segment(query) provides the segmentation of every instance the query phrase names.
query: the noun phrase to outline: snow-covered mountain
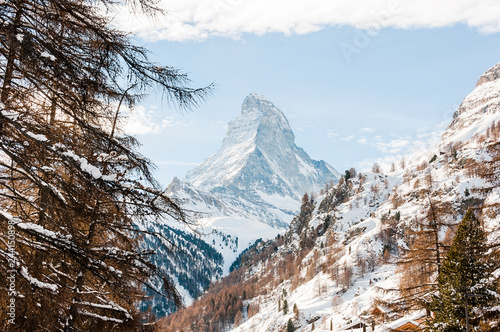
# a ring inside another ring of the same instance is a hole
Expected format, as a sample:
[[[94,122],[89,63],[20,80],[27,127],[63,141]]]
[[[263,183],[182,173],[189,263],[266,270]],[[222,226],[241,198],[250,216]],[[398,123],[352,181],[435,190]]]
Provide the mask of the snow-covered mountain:
[[[199,238],[222,255],[223,261],[216,259],[214,254],[204,249],[206,261],[201,264],[196,255],[191,255],[193,260],[193,271],[189,271],[189,266],[177,269],[174,263],[166,265],[170,273],[179,281],[179,285],[188,291],[183,294],[187,303],[200,293],[192,291],[197,288],[201,292],[206,284],[206,270],[213,269],[215,281],[222,273],[212,266],[216,266],[221,270],[223,275],[227,275],[232,264],[241,252],[260,239],[269,239],[286,231],[294,215],[299,211],[302,197],[306,193],[318,192],[329,182],[336,182],[340,175],[335,169],[323,161],[312,160],[304,150],[296,146],[294,135],[284,114],[268,100],[260,95],[252,93],[245,98],[241,110],[241,115],[229,123],[227,134],[219,150],[187,174],[184,180],[175,178],[166,190],[166,194],[187,210],[192,211],[192,218],[198,224],[195,230],[203,235]],[[197,283],[189,275],[195,275],[201,265],[204,269],[203,283]],[[196,245],[192,240],[182,242],[182,232],[176,235],[183,247],[192,250]],[[179,227],[179,223],[167,221],[168,236],[172,233],[171,228]],[[157,307],[162,309],[171,307],[156,301]],[[181,228],[183,232],[193,232],[190,228]],[[183,281],[178,279],[181,274]]]
[[[395,264],[415,239],[412,234],[437,209],[442,211],[439,241],[452,241],[458,223],[469,206],[482,207],[482,221],[491,242],[500,243],[500,165],[489,162],[494,158],[500,161],[500,64],[488,70],[481,76],[475,89],[464,100],[454,115],[440,142],[420,155],[407,159],[379,173],[365,172],[347,177],[313,202],[306,202],[291,223],[289,231],[271,240],[258,243],[238,259],[241,267],[215,285],[191,307],[177,313],[162,322],[167,330],[182,328],[188,331],[211,328],[215,331],[254,331],[265,332],[285,330],[290,319],[297,331],[362,330],[355,328],[360,321],[374,320],[376,332],[393,330],[409,322],[417,322],[426,311],[414,311],[406,317],[381,303],[393,303],[401,295],[394,291],[400,286],[401,269]],[[181,325],[183,321],[198,322],[189,326]],[[210,302],[215,300],[218,305],[211,311]],[[219,308],[229,308],[223,313]]]
[[[240,116],[229,123],[227,134],[220,149],[201,164],[189,172],[183,181],[175,179],[167,190],[171,197],[182,199],[183,204],[201,203],[199,198],[203,196],[203,204],[209,203],[207,212],[214,213],[214,207],[218,216],[236,215],[267,224],[272,227],[286,229],[291,219],[300,207],[300,200],[305,193],[318,192],[329,181],[338,179],[340,174],[332,167],[323,161],[312,160],[304,150],[296,146],[294,135],[284,114],[268,100],[260,95],[253,93],[246,97],[243,103]],[[199,204],[192,210],[203,211]]]
[[[497,119],[500,112],[500,64],[497,64],[485,72],[478,81],[474,90],[467,96],[453,115],[453,120],[443,135],[443,143],[455,141],[466,141],[479,131],[484,131],[491,123]]]
[[[306,192],[317,191],[324,187],[325,183],[339,176],[338,172],[325,162],[312,160],[304,150],[295,145],[295,137],[284,114],[268,100],[260,95],[252,93],[244,100],[240,116],[229,123],[227,134],[219,151],[208,158],[200,165],[186,174],[185,181],[194,187],[206,191],[229,193],[244,196],[256,202],[261,200],[276,204],[272,197],[289,197],[298,201]]]
[[[300,208],[300,201],[305,193],[318,192],[328,182],[337,180],[340,175],[335,169],[323,161],[312,160],[304,150],[296,146],[294,135],[284,114],[263,96],[253,93],[246,97],[243,103],[240,116],[229,123],[228,130],[220,149],[197,167],[188,172],[184,180],[174,179],[167,189],[168,196],[178,200],[184,208],[206,214],[197,218],[208,229],[218,229],[220,224],[229,225],[231,229],[224,228],[224,232],[234,237],[245,236],[245,242],[235,251],[238,253],[259,238],[266,238],[276,235],[276,230],[286,230],[290,221]],[[226,265],[231,263],[235,255],[225,257]],[[259,229],[258,234],[250,236],[253,227]],[[267,233],[261,233],[265,229],[270,229]]]

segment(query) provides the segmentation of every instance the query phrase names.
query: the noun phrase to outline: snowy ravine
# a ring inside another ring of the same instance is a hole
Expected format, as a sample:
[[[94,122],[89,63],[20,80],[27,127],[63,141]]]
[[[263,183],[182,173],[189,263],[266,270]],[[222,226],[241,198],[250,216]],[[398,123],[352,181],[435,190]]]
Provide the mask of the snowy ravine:
[[[197,225],[195,230],[202,234],[199,239],[222,255],[222,261],[210,252],[203,251],[206,258],[205,262],[194,261],[190,272],[189,263],[183,262],[182,268],[177,268],[176,262],[169,262],[167,268],[182,290],[185,302],[189,304],[193,298],[202,292],[206,282],[198,282],[195,276],[201,263],[206,271],[213,269],[213,281],[229,273],[231,265],[241,252],[260,239],[270,239],[287,230],[290,222],[299,209],[301,200],[305,193],[319,192],[329,182],[335,183],[340,175],[334,168],[323,161],[312,160],[306,152],[295,145],[295,137],[283,112],[263,96],[253,93],[246,97],[242,105],[241,115],[229,123],[227,134],[219,150],[187,174],[184,180],[175,178],[165,191],[167,195],[180,204],[182,208],[193,212],[193,218]],[[176,241],[182,241],[182,233],[188,234],[194,231],[189,228],[184,228],[175,221],[165,220],[167,235],[171,234],[171,229],[178,229]],[[193,241],[189,240],[189,244],[183,244],[180,248],[187,248],[191,251],[197,249],[193,245]],[[179,274],[183,276],[180,281]]]
[[[399,250],[408,246],[402,235],[405,229],[414,226],[414,220],[423,217],[428,207],[429,197],[442,202],[449,202],[454,212],[448,216],[451,223],[461,220],[467,206],[479,202],[491,203],[500,201],[499,187],[486,194],[473,190],[486,187],[487,183],[466,166],[475,162],[483,163],[491,158],[486,147],[495,141],[488,128],[500,121],[500,63],[486,72],[479,80],[475,89],[464,100],[454,115],[452,122],[443,134],[440,142],[419,156],[407,159],[392,170],[386,169],[379,173],[363,172],[361,177],[352,178],[342,195],[336,187],[316,199],[312,215],[298,225],[293,223],[289,235],[292,240],[277,249],[272,257],[278,261],[288,253],[301,251],[301,239],[316,233],[314,247],[302,261],[306,264],[299,272],[305,281],[292,287],[291,281],[285,279],[277,287],[270,285],[267,294],[244,301],[244,306],[258,306],[259,311],[250,317],[246,316],[241,324],[227,330],[238,331],[279,331],[284,329],[289,319],[293,318],[298,331],[312,331],[314,322],[314,331],[344,330],[367,317],[374,310],[376,299],[391,300],[396,294],[380,290],[398,288],[399,280],[395,263],[399,256]],[[351,269],[352,277],[347,288],[334,279],[328,267],[331,252],[339,250],[334,263],[343,269]],[[418,318],[423,312],[416,312],[400,318],[394,315],[391,321],[376,324],[375,332],[386,331]],[[490,233],[490,240],[498,240],[500,233],[500,217],[492,213],[484,216],[485,227]],[[266,260],[245,267],[248,278],[265,273]],[[379,262],[374,269],[361,272],[360,259],[369,260],[374,254]],[[394,228],[393,243],[389,249],[390,254],[384,257],[383,252],[388,242],[384,235],[389,228]],[[279,308],[285,298],[290,309],[294,304],[298,305],[298,317],[291,310],[285,315]],[[308,264],[314,260],[318,271],[310,280],[306,277]],[[340,248],[326,245],[334,234],[338,239],[337,243],[343,243]]]

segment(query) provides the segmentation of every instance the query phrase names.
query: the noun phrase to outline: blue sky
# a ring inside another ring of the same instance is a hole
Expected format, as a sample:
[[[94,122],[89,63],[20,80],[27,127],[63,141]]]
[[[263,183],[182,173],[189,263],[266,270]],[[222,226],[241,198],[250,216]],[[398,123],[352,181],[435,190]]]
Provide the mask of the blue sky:
[[[376,161],[388,162],[423,147],[438,136],[451,119],[454,111],[466,95],[472,91],[479,76],[487,69],[500,61],[500,35],[494,28],[494,24],[477,26],[461,22],[434,28],[429,26],[401,27],[402,22],[375,30],[360,29],[354,25],[327,26],[302,34],[275,32],[255,33],[246,31],[223,35],[210,34],[195,38],[158,38],[139,33],[135,42],[153,51],[152,60],[167,65],[177,67],[190,74],[194,86],[203,86],[215,81],[216,87],[213,96],[190,113],[180,114],[172,107],[153,94],[136,110],[133,119],[127,127],[143,144],[141,152],[156,162],[159,169],[156,175],[165,186],[175,176],[182,178],[186,172],[218,149],[226,132],[227,122],[239,115],[242,101],[251,91],[262,94],[284,111],[296,136],[296,143],[315,159],[323,159],[342,172],[349,167],[366,168]]]

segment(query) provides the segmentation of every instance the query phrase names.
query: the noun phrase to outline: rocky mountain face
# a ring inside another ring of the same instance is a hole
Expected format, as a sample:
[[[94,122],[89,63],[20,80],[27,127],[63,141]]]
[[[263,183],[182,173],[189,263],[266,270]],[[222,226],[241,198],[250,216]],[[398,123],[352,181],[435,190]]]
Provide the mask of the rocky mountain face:
[[[467,128],[472,129],[481,128],[481,123],[487,126],[495,119],[500,111],[500,64],[497,64],[485,72],[478,81],[475,88],[464,100],[459,107],[454,113],[453,120],[443,135],[444,140],[450,138],[454,135],[461,134],[453,139],[456,140],[465,140],[471,137],[474,133],[470,131],[461,131]]]
[[[261,221],[267,223],[273,227],[286,227],[292,216],[298,210],[301,197],[307,192],[318,191],[329,181],[338,179],[339,173],[325,162],[312,160],[304,150],[295,145],[295,137],[284,114],[263,96],[252,93],[244,100],[240,116],[229,123],[227,134],[219,150],[186,175],[184,182],[197,189],[211,194],[232,205],[240,206],[245,205],[245,211],[250,211]]]
[[[454,236],[459,222],[469,206],[477,209],[491,245],[500,244],[500,108],[500,63],[484,73],[473,92],[468,95],[455,113],[452,122],[443,134],[440,142],[418,156],[405,159],[390,170],[353,174],[340,181],[325,194],[303,204],[300,213],[295,216],[288,231],[271,240],[258,242],[237,259],[239,268],[210,288],[194,305],[167,318],[160,323],[167,330],[185,329],[189,331],[284,331],[291,323],[295,330],[306,331],[346,330],[368,320],[375,325],[375,332],[395,330],[407,323],[426,316],[422,301],[434,294],[437,274],[436,264],[430,263],[435,257],[426,257],[425,263],[420,263],[418,258],[410,265],[400,265],[413,256],[405,256],[411,250],[433,251],[424,235],[433,227],[443,258]],[[415,307],[409,307],[412,292],[401,293],[402,286],[417,289]],[[487,326],[499,326],[500,318],[492,311]],[[209,305],[216,298],[217,307]],[[500,273],[499,268],[494,274],[497,279]],[[181,322],[197,322],[186,325]],[[426,271],[419,276],[418,271]]]
[[[248,196],[249,194],[255,199],[259,199],[260,194],[286,196],[299,200],[304,193],[318,190],[324,187],[325,183],[339,176],[338,172],[325,162],[312,160],[305,151],[295,145],[295,137],[284,114],[268,100],[260,95],[252,93],[244,100],[240,116],[229,123],[227,134],[219,151],[208,158],[201,165],[186,174],[185,181],[194,187],[202,190]]]

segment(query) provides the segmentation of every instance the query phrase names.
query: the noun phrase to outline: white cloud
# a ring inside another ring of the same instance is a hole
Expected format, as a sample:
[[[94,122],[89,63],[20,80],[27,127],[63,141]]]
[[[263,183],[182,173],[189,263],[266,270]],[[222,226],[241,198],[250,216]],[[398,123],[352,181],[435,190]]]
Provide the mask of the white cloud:
[[[441,135],[444,129],[444,122],[434,128],[427,131],[419,130],[420,132],[414,137],[400,137],[384,142],[383,137],[377,135],[371,143],[377,150],[384,154],[378,158],[368,158],[361,161],[356,164],[356,167],[364,171],[369,170],[371,166],[376,161],[383,169],[388,170],[393,162],[397,164],[403,157],[407,160],[410,160],[421,156],[422,153],[440,141]],[[388,135],[393,137],[393,134]]]
[[[128,134],[133,135],[142,135],[146,134],[157,133],[161,130],[161,126],[153,120],[153,116],[152,112],[148,112],[143,106],[139,106],[131,110],[126,111],[125,123],[123,127],[123,131]]]
[[[341,138],[341,140],[346,141],[352,141],[350,140],[354,139],[355,136],[353,135],[348,136],[343,138]]]
[[[160,133],[163,128],[184,126],[185,124],[168,117],[162,119],[158,119],[157,116],[158,111],[148,111],[144,106],[138,106],[133,109],[124,111],[123,128],[124,132],[130,135],[137,135],[156,134]]]
[[[387,27],[400,28],[428,28],[450,26],[456,24],[464,24],[485,33],[500,32],[500,3],[496,0],[335,0],[216,0],[209,1],[194,0],[162,0],[161,6],[167,11],[167,15],[154,20],[143,17],[133,18],[126,8],[122,7],[114,18],[122,28],[136,33],[140,36],[152,40],[171,40],[176,41],[205,39],[211,36],[237,37],[245,33],[260,35],[271,32],[279,32],[287,34],[304,34],[320,30],[327,26],[352,26],[356,28],[370,30],[373,37],[378,29]]]
[[[396,154],[401,152],[406,148],[409,146],[410,142],[408,139],[399,138],[399,139],[392,140],[388,142],[376,142],[375,145],[376,149],[381,152],[385,153]]]
[[[359,131],[363,133],[371,133],[375,131],[375,129],[366,127],[359,130]]]
[[[361,144],[367,144],[367,139],[363,138],[359,139],[356,141]]]

